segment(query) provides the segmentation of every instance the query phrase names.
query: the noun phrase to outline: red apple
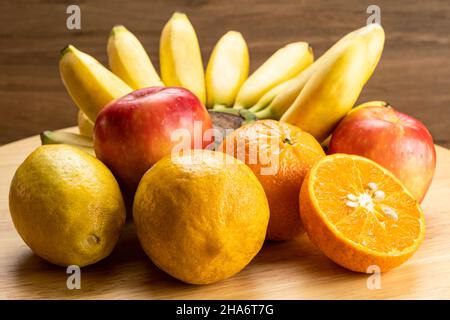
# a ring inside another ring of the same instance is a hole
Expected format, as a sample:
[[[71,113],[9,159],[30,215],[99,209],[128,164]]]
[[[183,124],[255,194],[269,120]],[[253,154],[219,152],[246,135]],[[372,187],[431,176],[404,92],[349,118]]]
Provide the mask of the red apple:
[[[333,132],[329,147],[328,154],[339,153],[355,154],[366,157],[376,162],[389,170],[399,178],[420,203],[422,201],[431,183],[435,171],[436,155],[432,137],[426,127],[418,120],[397,111],[391,107],[373,106],[356,109],[344,118]]]
[[[170,154],[173,148],[180,145],[180,139],[184,139],[187,144],[187,148],[204,148],[211,142],[203,138],[204,132],[212,127],[211,119],[205,107],[196,96],[184,88],[170,87],[151,87],[135,91],[110,103],[102,109],[97,118],[94,129],[94,145],[96,156],[109,167],[126,191],[134,192],[142,176],[153,164],[166,155]],[[179,131],[184,137],[173,135]]]

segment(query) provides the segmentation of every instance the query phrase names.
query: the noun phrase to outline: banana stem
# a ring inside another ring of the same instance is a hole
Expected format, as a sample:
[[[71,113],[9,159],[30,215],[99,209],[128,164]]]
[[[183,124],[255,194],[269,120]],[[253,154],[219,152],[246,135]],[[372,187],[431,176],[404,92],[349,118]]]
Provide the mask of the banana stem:
[[[272,113],[272,109],[269,107],[266,108],[261,110],[255,113],[255,116],[259,119],[270,119],[279,120],[278,117],[277,117]]]
[[[258,103],[256,104],[250,108],[248,110],[254,113],[255,113],[264,109],[267,108],[268,104]]]
[[[257,120],[259,120],[258,119],[255,114],[250,111],[246,109],[241,109],[240,111],[239,109],[239,114],[244,120],[243,124],[251,123]]]
[[[225,105],[219,104],[215,104],[210,108],[209,109],[209,110],[216,111],[222,111],[226,109],[231,109],[229,108]]]

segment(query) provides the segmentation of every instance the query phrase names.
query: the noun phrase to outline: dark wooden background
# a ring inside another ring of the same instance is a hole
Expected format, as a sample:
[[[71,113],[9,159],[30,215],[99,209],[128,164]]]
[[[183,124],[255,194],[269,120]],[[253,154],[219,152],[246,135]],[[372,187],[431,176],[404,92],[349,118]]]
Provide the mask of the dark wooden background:
[[[76,109],[62,85],[58,70],[58,51],[70,42],[106,64],[106,40],[113,24],[123,24],[137,35],[149,52],[154,65],[158,67],[158,50],[160,31],[174,10],[186,12],[197,31],[205,64],[215,42],[226,30],[235,29],[241,31],[248,42],[251,54],[251,65],[252,71],[280,46],[293,41],[303,40],[311,43],[317,56],[323,53],[327,48],[344,34],[365,24],[368,16],[366,10],[369,4],[380,5],[382,23],[388,36],[381,62],[360,97],[360,101],[375,100],[387,100],[398,109],[423,121],[433,134],[436,143],[450,148],[450,1],[358,1],[248,0],[235,1],[181,0],[100,1],[14,0],[0,0],[0,145],[47,130],[76,125]],[[69,4],[80,4],[82,15],[82,31],[69,31],[66,27],[66,9]]]

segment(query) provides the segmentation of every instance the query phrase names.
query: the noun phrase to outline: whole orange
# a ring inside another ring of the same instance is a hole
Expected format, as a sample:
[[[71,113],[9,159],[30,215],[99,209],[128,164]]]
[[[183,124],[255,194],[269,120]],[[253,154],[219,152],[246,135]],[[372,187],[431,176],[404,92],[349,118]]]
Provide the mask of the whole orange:
[[[299,214],[299,194],[302,183],[307,173],[317,161],[323,158],[325,154],[318,141],[311,135],[292,125],[273,120],[260,120],[242,127],[229,134],[218,148],[218,150],[229,154],[246,163],[256,175],[264,188],[270,206],[270,218],[266,238],[270,240],[287,240],[303,233],[304,229]]]

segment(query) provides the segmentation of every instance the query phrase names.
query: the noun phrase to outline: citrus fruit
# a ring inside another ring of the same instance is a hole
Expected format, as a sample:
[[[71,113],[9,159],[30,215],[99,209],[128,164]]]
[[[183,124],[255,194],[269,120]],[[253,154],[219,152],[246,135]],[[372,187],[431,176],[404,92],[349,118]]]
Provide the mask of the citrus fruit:
[[[269,217],[269,210],[264,190],[251,170],[243,163],[223,153],[205,150],[194,150],[175,156],[166,156],[149,169],[140,182],[134,200],[133,215],[141,245],[148,256],[159,268],[176,278],[188,283],[197,284],[206,284],[216,282],[229,277],[243,269],[259,251],[263,245]]]
[[[369,272],[368,267],[377,266],[381,272],[391,269],[405,262],[418,248],[424,237],[425,229],[424,215],[418,203],[402,183],[391,173],[374,162],[364,157],[341,154],[335,154],[319,161],[311,170],[305,179],[300,192],[300,213],[307,233],[312,242],[327,256],[336,263],[348,269],[359,272]]]
[[[9,204],[12,219],[16,229],[26,244],[38,255],[49,262],[63,266],[73,265],[84,266],[97,262],[110,254],[119,238],[125,219],[125,209],[119,186],[110,171],[97,159],[81,150],[67,145],[42,145],[29,155],[16,171],[10,187]]]
[[[299,214],[299,206],[298,195],[304,178],[311,167],[320,159],[325,157],[325,153],[315,138],[311,135],[294,126],[273,120],[261,120],[242,127],[227,136],[219,149],[232,155],[245,162],[257,176],[263,187],[267,196],[270,208],[270,217],[267,234],[267,240],[285,240],[290,239],[304,232]]]

